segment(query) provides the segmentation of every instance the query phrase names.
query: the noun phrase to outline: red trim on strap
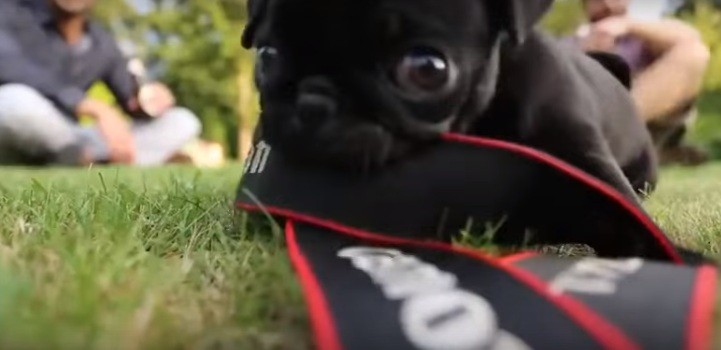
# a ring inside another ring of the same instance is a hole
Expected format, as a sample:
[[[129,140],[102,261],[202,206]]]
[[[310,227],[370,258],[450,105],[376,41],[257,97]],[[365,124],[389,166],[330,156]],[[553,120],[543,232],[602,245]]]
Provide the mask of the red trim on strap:
[[[287,220],[285,227],[286,240],[290,259],[300,279],[304,294],[308,311],[311,316],[311,320],[315,337],[316,345],[320,350],[338,350],[342,349],[338,336],[334,321],[327,303],[327,300],[311,266],[298,245],[294,226],[291,220]]]
[[[446,133],[441,136],[448,141],[457,142],[485,147],[490,147],[504,149],[518,154],[550,165],[571,177],[593,188],[618,204],[629,212],[656,238],[673,261],[680,264],[684,262],[682,258],[665,235],[651,220],[648,216],[643,214],[638,208],[623,197],[623,195],[600,180],[565,162],[540,151],[531,148],[508,142],[499,140],[450,133]]]
[[[539,253],[535,252],[521,252],[519,253],[518,253],[502,257],[497,260],[501,262],[501,263],[506,264],[511,264],[511,265],[519,262],[539,256]]]
[[[686,332],[687,350],[707,350],[711,348],[711,341],[713,322],[713,316],[715,309],[716,292],[717,282],[717,272],[715,267],[711,266],[702,266],[698,271],[691,301],[690,313],[688,319]]]
[[[476,250],[459,247],[455,247],[445,243],[434,241],[420,241],[378,234],[346,226],[336,222],[322,219],[285,209],[268,206],[258,206],[242,203],[236,203],[239,208],[250,211],[266,212],[275,215],[339,232],[358,239],[374,241],[379,243],[412,246],[439,250],[462,254],[477,259],[506,272],[512,277],[525,284],[538,294],[554,304],[563,312],[579,324],[593,338],[606,349],[613,350],[639,349],[640,347],[622,331],[582,303],[567,295],[549,293],[547,284],[529,272],[507,265],[498,262]],[[314,278],[315,285],[313,289],[320,288]],[[312,272],[305,270],[306,274],[312,276]],[[299,254],[297,245],[294,254]],[[305,266],[309,268],[306,261]]]

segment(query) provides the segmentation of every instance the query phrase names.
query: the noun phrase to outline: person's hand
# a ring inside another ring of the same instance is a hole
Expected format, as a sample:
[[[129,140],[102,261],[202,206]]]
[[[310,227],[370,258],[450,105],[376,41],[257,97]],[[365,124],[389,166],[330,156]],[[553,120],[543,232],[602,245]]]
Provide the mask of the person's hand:
[[[594,33],[601,34],[605,36],[611,37],[616,40],[628,34],[630,30],[630,21],[628,18],[620,16],[615,16],[604,19],[592,24],[591,28],[591,32]]]
[[[153,82],[142,86],[139,92],[139,103],[144,112],[151,116],[156,117],[160,116],[166,112],[171,108],[175,106],[175,97],[167,86],[158,82]]]
[[[630,21],[624,17],[610,17],[587,26],[581,32],[580,37],[583,50],[589,52],[593,51],[608,52],[612,52],[618,39],[628,34],[630,29]]]
[[[603,33],[599,33],[591,32],[588,36],[581,38],[581,43],[582,49],[586,52],[612,52],[614,48],[615,44],[615,38],[612,37]]]
[[[129,125],[118,111],[111,106],[103,102],[91,99],[86,99],[79,104],[77,108],[77,113],[81,115],[87,115],[93,118],[96,122],[98,128],[105,140],[109,149],[110,155],[110,160],[112,163],[133,164],[135,157],[135,147]]]

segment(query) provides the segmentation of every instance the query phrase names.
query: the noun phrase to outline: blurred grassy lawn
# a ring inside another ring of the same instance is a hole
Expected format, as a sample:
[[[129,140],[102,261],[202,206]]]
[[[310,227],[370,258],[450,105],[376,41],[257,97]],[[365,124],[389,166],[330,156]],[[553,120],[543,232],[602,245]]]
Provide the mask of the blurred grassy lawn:
[[[0,169],[0,316],[0,349],[300,349],[309,347],[307,319],[301,295],[290,266],[278,230],[248,224],[245,218],[232,210],[232,202],[241,167],[235,165],[223,169],[202,171],[181,167],[139,170],[114,168],[70,170]],[[648,209],[676,241],[721,259],[721,162],[694,169],[669,168],[665,170],[659,189],[647,203]],[[701,104],[700,128],[694,131],[694,138],[708,145],[721,138],[721,100],[704,99]]]
[[[240,174],[240,166],[214,171],[201,171],[185,168],[169,168],[150,170],[66,170],[38,171],[18,169],[0,169],[0,323],[0,349],[294,349],[306,344],[306,317],[303,303],[279,238],[268,229],[259,234],[231,209],[231,199]]]

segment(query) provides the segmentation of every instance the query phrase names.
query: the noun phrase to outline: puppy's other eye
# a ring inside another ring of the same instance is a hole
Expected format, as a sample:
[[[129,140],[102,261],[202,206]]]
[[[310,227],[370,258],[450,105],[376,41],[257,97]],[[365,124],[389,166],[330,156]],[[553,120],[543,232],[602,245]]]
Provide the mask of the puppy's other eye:
[[[448,86],[452,79],[451,65],[444,55],[436,50],[429,48],[419,47],[411,50],[403,56],[395,68],[394,79],[397,85],[408,92],[415,93],[436,93]]]
[[[275,48],[268,46],[263,46],[258,49],[256,55],[256,78],[258,82],[263,83],[267,78],[269,73],[276,61],[278,56],[278,52]]]

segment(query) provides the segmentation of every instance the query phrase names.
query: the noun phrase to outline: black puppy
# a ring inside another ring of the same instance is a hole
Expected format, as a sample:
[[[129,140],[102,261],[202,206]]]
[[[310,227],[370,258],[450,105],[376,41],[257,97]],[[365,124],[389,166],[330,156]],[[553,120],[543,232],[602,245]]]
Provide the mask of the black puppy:
[[[626,87],[597,61],[580,52],[563,48],[552,38],[533,29],[553,0],[249,0],[250,20],[243,37],[244,47],[257,47],[256,82],[261,93],[262,134],[265,141],[282,149],[293,158],[365,171],[382,166],[430,144],[442,133],[449,131],[504,139],[538,148],[569,162],[611,185],[637,204],[636,192],[656,182],[656,163],[650,137],[636,113]]]

